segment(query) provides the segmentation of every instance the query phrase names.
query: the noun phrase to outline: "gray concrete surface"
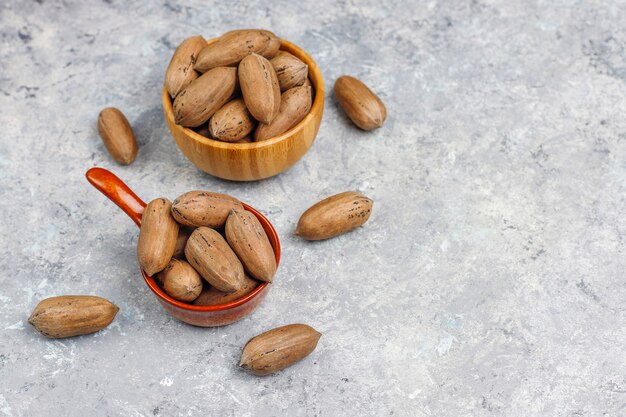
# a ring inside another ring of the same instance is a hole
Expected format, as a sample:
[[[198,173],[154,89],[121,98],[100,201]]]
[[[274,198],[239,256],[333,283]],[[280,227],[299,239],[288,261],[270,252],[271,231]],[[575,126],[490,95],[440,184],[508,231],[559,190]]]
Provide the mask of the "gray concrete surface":
[[[625,2],[555,0],[393,1],[235,2],[4,1],[0,7],[0,179],[2,218],[0,225],[0,416],[592,416],[624,416],[626,411],[626,280],[624,275],[626,163],[626,6]],[[349,73],[367,82],[387,104],[390,118],[382,129],[367,134],[352,127],[330,94],[317,142],[303,160],[283,175],[261,182],[239,184],[218,180],[200,172],[178,152],[162,118],[160,90],[165,67],[178,41],[197,32],[209,37],[241,27],[265,27],[307,49],[323,70],[329,93],[337,76]],[[146,199],[200,188],[230,193],[259,208],[273,221],[282,239],[284,257],[269,297],[252,316],[231,326],[214,329],[193,328],[170,317],[157,303],[139,276],[135,253],[137,230],[127,217],[87,183],[82,174],[93,165],[110,168]],[[113,324],[99,334],[58,341],[44,339],[25,322],[40,299],[60,294],[97,294],[116,302],[122,310]],[[324,332],[318,348],[307,360],[272,377],[252,377],[235,367],[245,341],[259,332],[291,322],[305,322]],[[328,242],[308,243],[291,236],[300,213],[319,198],[354,188],[375,199],[373,215],[366,227]],[[104,106],[118,106],[128,115],[140,141],[140,153],[133,166],[119,167],[107,155],[96,132],[96,115]]]

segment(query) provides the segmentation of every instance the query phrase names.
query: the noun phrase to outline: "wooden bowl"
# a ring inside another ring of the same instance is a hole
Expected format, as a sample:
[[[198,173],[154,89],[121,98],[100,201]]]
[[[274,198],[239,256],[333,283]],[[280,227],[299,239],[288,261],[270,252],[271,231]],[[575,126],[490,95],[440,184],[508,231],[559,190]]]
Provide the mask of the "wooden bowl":
[[[213,327],[227,325],[239,320],[248,315],[263,301],[270,289],[270,284],[264,282],[259,284],[252,292],[238,299],[228,303],[209,306],[196,306],[173,299],[160,288],[153,278],[141,270],[142,275],[146,283],[164,309],[178,319],[189,324],[202,327]],[[89,182],[117,205],[134,221],[136,225],[140,227],[142,214],[146,204],[129,187],[110,171],[95,167],[86,172],[86,176]],[[249,211],[257,217],[266,233],[274,250],[277,267],[279,263],[281,250],[279,239],[275,230],[267,218],[250,206],[242,203],[245,209]]]
[[[190,129],[177,125],[174,120],[172,101],[166,89],[163,89],[162,98],[165,118],[174,140],[185,156],[200,169],[216,177],[236,181],[250,181],[263,179],[276,175],[292,166],[306,153],[313,143],[319,129],[324,109],[324,86],[321,73],[316,63],[303,49],[285,40],[281,40],[281,49],[293,54],[308,65],[309,75],[315,94],[310,112],[301,122],[283,134],[265,141],[249,143],[229,143],[207,138]],[[218,40],[216,38],[208,41],[209,44]]]

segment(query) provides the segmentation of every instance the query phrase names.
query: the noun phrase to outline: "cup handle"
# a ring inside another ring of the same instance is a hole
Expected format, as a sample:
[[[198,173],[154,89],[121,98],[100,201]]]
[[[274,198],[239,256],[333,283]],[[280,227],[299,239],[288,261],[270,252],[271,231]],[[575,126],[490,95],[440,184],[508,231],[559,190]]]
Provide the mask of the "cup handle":
[[[141,226],[141,219],[146,203],[139,198],[124,182],[111,172],[103,168],[95,167],[88,170],[85,175],[87,179],[90,183],[118,206],[134,221],[137,226]]]

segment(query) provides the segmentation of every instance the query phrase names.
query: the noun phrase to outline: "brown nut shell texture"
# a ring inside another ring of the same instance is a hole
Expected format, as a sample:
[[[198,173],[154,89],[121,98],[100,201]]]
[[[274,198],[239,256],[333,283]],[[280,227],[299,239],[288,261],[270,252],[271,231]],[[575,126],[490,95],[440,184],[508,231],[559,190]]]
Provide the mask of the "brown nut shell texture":
[[[251,339],[244,347],[239,366],[256,375],[263,376],[279,371],[301,360],[310,354],[317,346],[321,334],[311,327],[304,324],[292,324],[265,332]]]
[[[172,206],[172,215],[177,222],[188,227],[197,227],[204,226],[214,228],[218,228],[224,225],[229,214],[232,209],[244,209],[240,201],[229,195],[199,190],[187,192],[175,199]]]
[[[275,255],[269,239],[257,217],[247,210],[242,210],[232,209],[225,225],[225,235],[228,243],[242,263],[245,269],[252,277],[265,282],[272,282],[272,280],[277,268]]]
[[[382,126],[387,116],[387,111],[383,101],[363,83],[359,80],[350,76],[342,76],[335,82],[334,93],[341,107],[356,126],[367,131],[375,129]]]
[[[345,233],[358,227],[365,223],[369,218],[373,205],[373,201],[367,197],[357,192],[348,191],[329,197],[317,203],[305,211],[302,215],[297,225],[296,234],[308,240],[321,240],[330,238]]]
[[[237,69],[229,67],[217,67],[205,73],[201,76],[193,81],[174,98],[173,107],[174,118],[176,124],[186,127],[197,127],[209,120],[212,115],[231,99],[236,89],[237,81]]]
[[[220,291],[209,285],[205,285],[200,295],[193,303],[194,305],[207,306],[229,303],[243,297],[253,291],[259,284],[258,282],[247,275],[245,275],[243,285],[236,291],[231,293],[227,293]]]
[[[230,293],[238,290],[244,285],[244,271],[241,263],[224,238],[216,231],[207,227],[199,227],[193,232],[188,241],[185,250],[186,259],[205,280],[214,287],[221,291]]]
[[[198,78],[200,74],[193,69],[194,65],[201,50],[207,46],[206,40],[200,35],[187,38],[179,45],[174,53],[166,71],[164,85],[171,97],[175,97],[194,80]]]
[[[211,137],[217,139],[227,142],[236,142],[248,136],[255,129],[256,122],[248,110],[243,99],[239,98],[230,101],[215,113],[211,118],[209,122],[209,129]]]
[[[270,31],[253,29],[238,30],[231,31],[224,34],[215,42],[204,47],[200,53],[195,64],[195,69],[202,73],[219,66],[236,66],[243,58],[252,53],[256,53],[267,58],[273,58],[279,50],[280,44],[280,39]]]
[[[110,155],[119,163],[125,165],[131,164],[135,159],[138,151],[138,147],[134,133],[130,124],[124,114],[117,108],[110,107],[102,110],[98,117],[98,131]]]
[[[173,255],[175,250],[179,228],[179,226],[172,216],[171,211],[172,204],[167,198],[158,198],[148,203],[143,212],[138,241],[137,246],[137,255],[140,266],[150,276],[162,270],[166,267]]]
[[[36,306],[28,320],[39,332],[50,338],[62,338],[94,333],[108,326],[114,319],[119,309],[116,305],[101,297],[80,295],[70,295],[47,298],[43,300]]]
[[[195,300],[200,294],[203,288],[203,283],[200,276],[190,264],[183,260],[172,258],[164,270],[156,274],[155,278],[159,284],[168,295],[177,300],[189,303]]]
[[[280,89],[274,68],[268,60],[260,55],[256,54],[250,54],[243,59],[239,65],[238,70],[238,75],[242,94],[247,108],[254,118],[260,122],[265,123],[269,123],[275,118],[279,111],[280,107],[281,96]]]
[[[280,86],[281,92],[283,92],[295,87],[303,85],[307,79],[308,73],[308,66],[295,56],[285,51],[279,51],[275,57],[271,59],[271,62],[277,75],[278,81]]]
[[[303,86],[301,87],[295,87],[282,94],[280,108],[278,115],[268,124],[260,123],[255,132],[255,141],[264,141],[283,134],[303,120],[310,111],[312,103],[311,88]]]

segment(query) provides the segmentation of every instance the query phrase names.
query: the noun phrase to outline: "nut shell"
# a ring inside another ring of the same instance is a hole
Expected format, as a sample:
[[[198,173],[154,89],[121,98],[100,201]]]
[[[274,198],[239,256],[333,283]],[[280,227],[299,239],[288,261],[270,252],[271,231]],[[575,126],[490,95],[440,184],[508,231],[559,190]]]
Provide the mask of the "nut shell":
[[[237,69],[229,67],[217,67],[205,73],[201,76],[193,81],[175,97],[173,104],[173,110],[176,124],[187,127],[198,127],[204,123],[232,97],[235,92],[237,83]]]
[[[356,126],[367,131],[375,129],[382,126],[387,116],[387,111],[383,101],[363,83],[359,80],[350,76],[344,75],[335,81],[334,93],[340,105],[346,114]]]
[[[129,165],[135,160],[138,150],[136,139],[131,126],[124,114],[117,108],[110,107],[104,109],[99,113],[98,120],[98,131],[110,155],[119,163],[125,165]]]
[[[281,98],[280,88],[278,82],[273,66],[267,59],[260,55],[256,54],[250,54],[241,61],[238,68],[238,75],[242,94],[247,108],[254,118],[263,123],[269,123],[275,118],[279,111]]]
[[[246,210],[242,210],[232,209],[226,222],[225,229],[226,240],[237,256],[243,265],[245,269],[252,277],[265,282],[271,282],[277,268],[275,256],[272,246],[260,222],[253,214]]]
[[[188,227],[194,227],[205,226],[213,228],[218,228],[224,225],[229,214],[232,209],[244,209],[240,201],[235,198],[225,194],[215,193],[207,191],[195,190],[183,194],[174,200],[172,207],[172,215],[177,222]]]
[[[302,85],[303,86],[312,88],[311,89],[312,102],[315,98],[315,90],[311,83],[310,78],[307,77],[305,81]]]
[[[283,92],[295,87],[303,85],[307,79],[309,66],[293,55],[284,51],[278,51],[277,55],[270,61],[276,73],[281,92]]]
[[[312,103],[311,88],[303,86],[301,87],[295,87],[282,94],[280,108],[278,115],[268,124],[260,123],[255,132],[255,141],[261,141],[270,139],[284,133],[296,125],[305,118],[310,111]]]
[[[172,203],[167,198],[157,198],[149,203],[145,208],[142,217],[137,247],[137,254],[139,263],[142,269],[150,276],[162,270],[166,267],[173,255],[175,250],[179,227],[171,214]]]
[[[250,293],[258,286],[258,282],[245,274],[242,286],[236,291],[231,293],[227,293],[220,291],[209,285],[205,285],[200,295],[193,303],[195,305],[206,306],[222,304],[228,303],[236,300]]]
[[[309,240],[321,240],[330,238],[345,233],[358,227],[365,223],[369,218],[373,205],[373,201],[360,193],[349,191],[329,197],[317,203],[304,212],[299,220],[295,234]]]
[[[43,300],[36,306],[28,320],[39,332],[50,338],[62,338],[94,333],[108,326],[114,319],[119,309],[116,305],[105,299],[97,296],[71,295],[47,298]]]
[[[254,130],[256,122],[248,110],[242,98],[238,98],[230,101],[215,113],[209,122],[209,128],[211,137],[217,139],[228,142],[236,142],[244,138]]]
[[[165,292],[173,298],[181,301],[189,303],[198,298],[203,288],[202,279],[192,266],[183,260],[173,258],[168,264],[164,270],[156,274],[155,278]]]
[[[239,366],[256,375],[263,376],[279,371],[299,361],[309,355],[316,347],[321,334],[311,327],[304,324],[292,324],[265,332],[251,339],[244,347]]]
[[[187,227],[183,226],[179,226],[179,230],[176,241],[174,252],[172,256],[173,258],[182,259],[184,258],[184,250],[188,239],[192,232],[193,232],[194,228]]]
[[[205,280],[217,289],[221,291],[230,293],[238,290],[244,285],[244,273],[242,264],[223,237],[215,230],[205,227],[199,227],[193,232],[188,241],[185,250],[186,259]]]
[[[179,45],[174,53],[166,71],[164,85],[171,97],[175,97],[194,80],[198,78],[200,74],[193,69],[193,67],[201,50],[208,45],[203,37],[198,35],[187,38]]]
[[[280,46],[280,39],[270,31],[254,29],[239,30],[231,31],[224,34],[215,42],[204,47],[200,53],[194,67],[198,71],[203,73],[213,68],[221,66],[235,66],[245,57],[251,53],[256,53],[268,58],[274,57],[278,51]]]

